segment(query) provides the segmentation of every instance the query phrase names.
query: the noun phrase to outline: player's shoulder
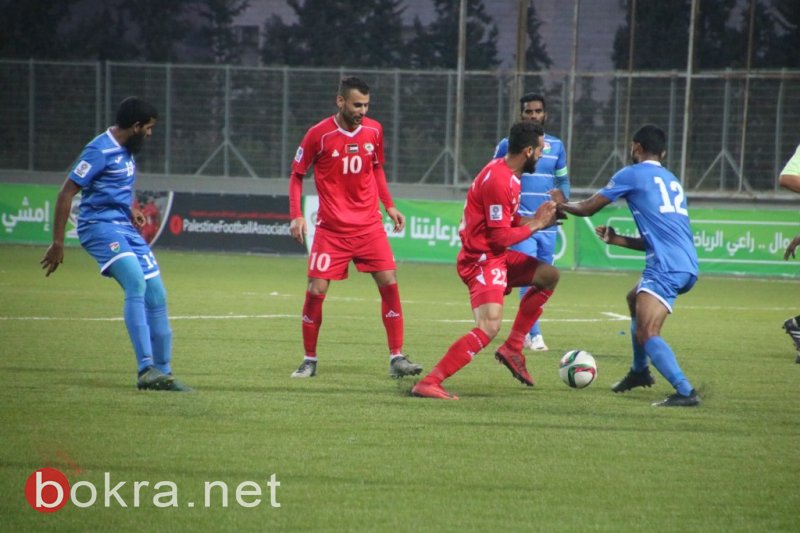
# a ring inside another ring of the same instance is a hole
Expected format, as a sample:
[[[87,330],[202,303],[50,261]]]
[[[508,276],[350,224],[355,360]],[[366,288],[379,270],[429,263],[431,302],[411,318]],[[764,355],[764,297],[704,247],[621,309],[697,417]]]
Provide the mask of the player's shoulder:
[[[339,129],[333,115],[324,118],[309,128],[308,134],[322,135],[331,131],[335,131]]]
[[[383,129],[381,123],[378,121],[369,117],[365,116],[362,120],[361,127],[367,130],[374,131],[381,135],[383,134]]]

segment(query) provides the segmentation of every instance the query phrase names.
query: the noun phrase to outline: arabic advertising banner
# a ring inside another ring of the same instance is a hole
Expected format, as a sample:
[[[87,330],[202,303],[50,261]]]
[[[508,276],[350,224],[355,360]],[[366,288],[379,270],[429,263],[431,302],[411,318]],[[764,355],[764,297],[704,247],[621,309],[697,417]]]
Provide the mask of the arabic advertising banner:
[[[458,230],[463,212],[464,201],[432,201],[395,199],[395,205],[406,218],[406,226],[401,233],[393,233],[394,225],[390,217],[384,214],[384,225],[396,260],[449,263],[454,264],[460,247],[460,241]],[[572,268],[573,255],[569,248],[569,240],[565,237],[569,234],[572,221],[568,220],[559,230],[559,236],[555,257],[555,264],[561,268]],[[305,196],[304,201],[304,214],[308,225],[307,248],[309,251],[313,241],[316,216],[319,205],[318,196]]]
[[[800,260],[784,261],[783,253],[794,236],[800,234],[800,215],[797,211],[777,210],[710,209],[695,208],[690,211],[695,245],[698,255],[701,273],[722,273],[726,274],[800,277]],[[642,270],[644,265],[644,256],[642,252],[605,244],[593,233],[596,225],[611,225],[621,234],[627,236],[638,236],[638,231],[627,207],[608,206],[591,218],[577,219],[574,234],[576,246],[576,267],[627,270]]]
[[[52,241],[52,225],[56,198],[60,187],[51,185],[0,184],[0,222],[2,226],[0,230],[0,242],[27,244],[40,244],[49,245]],[[80,196],[77,196],[67,224],[65,244],[78,244],[75,221],[75,215]]]

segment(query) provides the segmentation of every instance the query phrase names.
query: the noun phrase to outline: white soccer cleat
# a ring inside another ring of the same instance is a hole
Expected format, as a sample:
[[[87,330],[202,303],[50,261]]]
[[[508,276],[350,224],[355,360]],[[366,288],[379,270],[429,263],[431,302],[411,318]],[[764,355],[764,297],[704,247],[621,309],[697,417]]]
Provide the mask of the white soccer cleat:
[[[540,334],[530,338],[530,344],[529,349],[536,351],[548,351],[548,348],[543,339],[543,336]]]

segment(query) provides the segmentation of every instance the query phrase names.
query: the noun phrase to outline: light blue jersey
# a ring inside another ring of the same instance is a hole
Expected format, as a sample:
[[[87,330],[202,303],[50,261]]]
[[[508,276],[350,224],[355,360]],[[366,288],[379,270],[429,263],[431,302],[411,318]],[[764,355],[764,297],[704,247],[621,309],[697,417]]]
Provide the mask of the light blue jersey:
[[[78,218],[79,227],[87,223],[106,222],[131,225],[131,206],[133,198],[136,166],[133,155],[116,141],[108,129],[87,144],[69,175],[70,179],[83,189]]]
[[[686,200],[682,187],[674,175],[655,161],[647,161],[628,166],[617,172],[599,193],[612,201],[622,197],[626,199],[639,232],[644,241],[646,256],[646,269],[662,273],[673,272],[689,273],[695,276],[698,274],[698,260],[693,240]]]
[[[560,139],[548,134],[544,134],[544,145],[541,158],[537,161],[534,173],[523,173],[521,177],[521,188],[519,214],[523,216],[532,216],[540,205],[551,198],[548,192],[555,188],[561,190],[565,197],[569,198],[570,191],[566,153],[563,143]],[[498,143],[495,151],[494,158],[506,156],[508,149],[508,141],[506,137]],[[541,231],[556,234],[556,225]]]

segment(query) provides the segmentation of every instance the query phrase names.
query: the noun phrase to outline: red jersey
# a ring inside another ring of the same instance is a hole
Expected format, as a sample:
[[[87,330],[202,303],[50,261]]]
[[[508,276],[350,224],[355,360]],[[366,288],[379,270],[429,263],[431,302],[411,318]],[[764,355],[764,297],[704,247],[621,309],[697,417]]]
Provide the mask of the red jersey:
[[[508,248],[491,239],[488,234],[490,229],[499,228],[512,228],[513,220],[519,206],[520,180],[507,165],[504,158],[498,158],[491,161],[482,169],[468,190],[460,232],[463,253],[476,256],[486,254],[487,258],[503,256]]]
[[[359,126],[353,131],[348,131],[340,127],[332,116],[323,120],[308,130],[299,147],[292,165],[292,174],[305,175],[313,164],[314,178],[319,200],[319,210],[315,221],[318,228],[352,236],[368,233],[382,226],[382,216],[380,212],[379,199],[383,201],[385,207],[393,207],[382,168],[384,161],[383,129],[380,123],[365,116]]]

